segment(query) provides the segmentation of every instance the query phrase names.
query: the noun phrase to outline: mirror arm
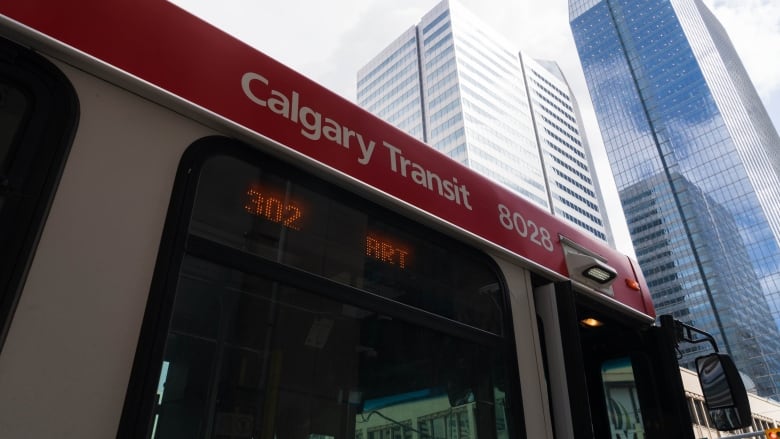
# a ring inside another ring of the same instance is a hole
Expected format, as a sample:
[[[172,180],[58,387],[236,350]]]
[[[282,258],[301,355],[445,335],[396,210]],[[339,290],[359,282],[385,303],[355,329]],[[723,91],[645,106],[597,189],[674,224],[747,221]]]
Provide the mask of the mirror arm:
[[[661,315],[659,318],[661,327],[670,333],[675,343],[678,344],[683,341],[693,344],[709,342],[716,353],[719,352],[716,341],[712,335],[706,332],[674,319],[671,315]],[[697,334],[704,338],[694,338],[694,334]]]

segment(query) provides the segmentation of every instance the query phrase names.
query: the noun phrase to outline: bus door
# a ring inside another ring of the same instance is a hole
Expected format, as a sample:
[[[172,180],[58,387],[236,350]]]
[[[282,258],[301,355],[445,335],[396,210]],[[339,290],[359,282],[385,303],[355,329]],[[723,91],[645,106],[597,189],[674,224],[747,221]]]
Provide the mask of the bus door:
[[[536,281],[534,294],[540,331],[544,345],[546,376],[555,433],[556,437],[635,439],[671,437],[692,438],[691,422],[685,401],[674,345],[659,328],[573,290],[571,282],[547,283]]]

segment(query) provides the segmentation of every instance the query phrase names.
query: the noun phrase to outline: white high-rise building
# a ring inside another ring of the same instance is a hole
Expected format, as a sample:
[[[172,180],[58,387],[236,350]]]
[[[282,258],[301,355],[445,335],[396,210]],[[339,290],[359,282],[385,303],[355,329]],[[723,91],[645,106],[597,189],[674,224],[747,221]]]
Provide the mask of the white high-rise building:
[[[444,0],[424,16],[417,25],[408,29],[358,72],[357,100],[360,105],[454,159],[516,191],[545,209],[576,224],[601,239],[612,242],[591,158],[579,121],[577,107],[567,84],[554,63],[533,61],[524,57],[506,41],[457,2]]]
[[[537,61],[521,54],[527,87],[531,100],[532,112],[543,164],[552,212],[557,216],[569,220],[599,237],[613,243],[599,184],[594,171],[594,166],[576,101],[561,71],[556,63],[548,61]]]

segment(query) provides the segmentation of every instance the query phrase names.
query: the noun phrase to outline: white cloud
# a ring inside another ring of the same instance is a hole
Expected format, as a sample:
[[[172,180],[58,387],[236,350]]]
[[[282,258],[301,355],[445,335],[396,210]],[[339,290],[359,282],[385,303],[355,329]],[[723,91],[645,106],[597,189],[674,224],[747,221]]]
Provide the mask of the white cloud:
[[[727,30],[760,95],[765,95],[780,91],[780,3],[775,0],[711,0],[706,2],[710,8]]]
[[[704,0],[726,29],[761,98],[769,113],[776,128],[780,128],[780,3],[775,0]]]

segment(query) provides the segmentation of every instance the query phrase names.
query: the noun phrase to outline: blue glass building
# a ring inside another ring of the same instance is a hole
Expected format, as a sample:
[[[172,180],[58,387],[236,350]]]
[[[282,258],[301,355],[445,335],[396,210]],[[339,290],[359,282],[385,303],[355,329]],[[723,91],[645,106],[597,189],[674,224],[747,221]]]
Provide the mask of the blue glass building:
[[[711,332],[734,357],[740,370],[752,379],[759,394],[780,399],[780,159],[780,140],[723,27],[700,0],[569,0],[571,26],[640,265],[649,282],[658,313],[667,314]],[[694,345],[683,352],[689,362],[703,346]]]

